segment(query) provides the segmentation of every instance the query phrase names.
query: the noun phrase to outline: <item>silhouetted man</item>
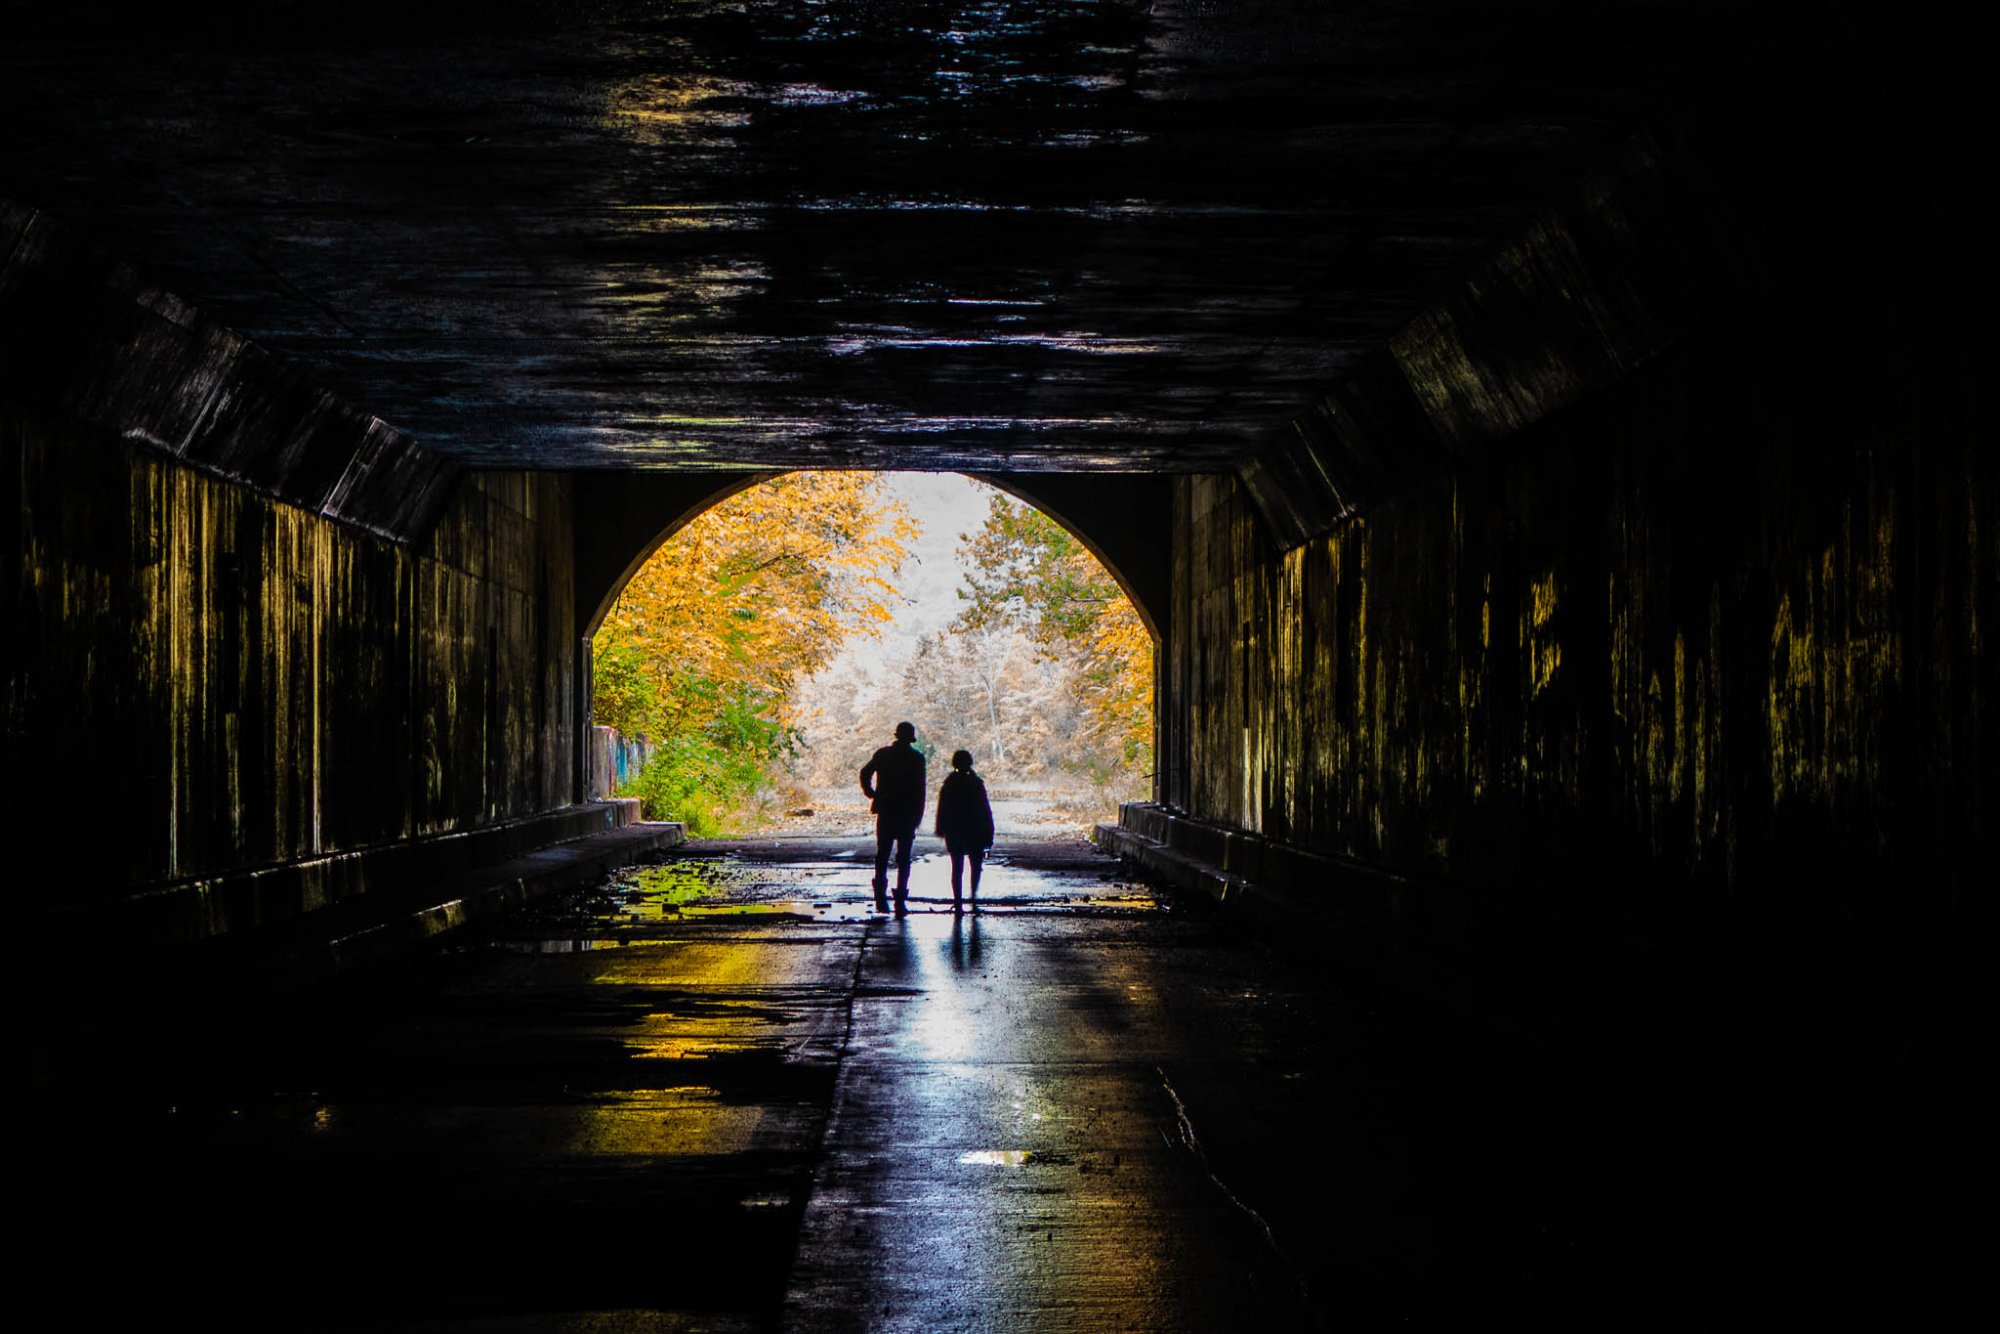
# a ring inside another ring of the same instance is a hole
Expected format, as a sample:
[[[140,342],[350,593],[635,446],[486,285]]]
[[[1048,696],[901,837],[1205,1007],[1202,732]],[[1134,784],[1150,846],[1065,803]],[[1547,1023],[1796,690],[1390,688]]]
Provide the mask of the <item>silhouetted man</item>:
[[[877,816],[877,845],[873,886],[877,907],[886,910],[887,866],[893,847],[898,869],[895,903],[895,914],[904,916],[914,836],[924,813],[926,791],[925,760],[914,746],[915,730],[910,722],[900,722],[895,729],[895,743],[878,749],[860,772],[861,790],[872,799],[872,808]]]

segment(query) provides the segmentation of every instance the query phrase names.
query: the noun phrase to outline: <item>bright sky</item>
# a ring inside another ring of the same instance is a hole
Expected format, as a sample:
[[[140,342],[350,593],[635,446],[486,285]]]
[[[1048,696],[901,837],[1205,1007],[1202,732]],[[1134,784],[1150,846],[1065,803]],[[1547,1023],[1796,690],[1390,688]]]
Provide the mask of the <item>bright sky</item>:
[[[962,606],[957,594],[964,570],[956,558],[962,535],[976,530],[985,518],[991,489],[958,473],[886,473],[889,494],[903,501],[924,531],[913,543],[897,582],[905,597],[892,623],[884,627],[879,638],[855,637],[824,673],[872,686],[893,672],[899,673],[922,638],[949,625]]]

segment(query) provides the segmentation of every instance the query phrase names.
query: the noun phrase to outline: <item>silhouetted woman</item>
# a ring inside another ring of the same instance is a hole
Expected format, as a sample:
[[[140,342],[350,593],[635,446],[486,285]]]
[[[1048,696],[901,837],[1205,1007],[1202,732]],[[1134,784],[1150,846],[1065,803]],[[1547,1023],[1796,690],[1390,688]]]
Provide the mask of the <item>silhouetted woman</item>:
[[[964,863],[969,858],[971,865],[970,895],[975,913],[984,854],[994,841],[994,823],[983,780],[972,771],[973,758],[969,751],[961,749],[952,754],[952,771],[943,782],[936,806],[935,833],[944,840],[950,860],[954,913],[962,910],[961,891]]]

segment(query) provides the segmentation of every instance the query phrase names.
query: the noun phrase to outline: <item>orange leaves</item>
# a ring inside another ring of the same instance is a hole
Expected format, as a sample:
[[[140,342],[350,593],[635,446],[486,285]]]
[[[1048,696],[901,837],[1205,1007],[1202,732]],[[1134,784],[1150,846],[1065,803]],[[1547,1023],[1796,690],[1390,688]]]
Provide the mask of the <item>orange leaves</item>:
[[[1089,666],[1087,688],[1097,733],[1118,750],[1127,766],[1139,766],[1141,773],[1151,768],[1153,721],[1154,649],[1152,639],[1128,598],[1120,597],[1106,606],[1089,629],[1085,654]]]
[[[848,634],[869,632],[890,618],[893,580],[917,527],[900,503],[888,500],[874,473],[791,473],[747,489],[709,509],[667,539],[625,587],[598,637],[599,657],[611,643],[629,646],[653,690],[648,729],[654,737],[689,733],[708,725],[723,702],[756,695],[776,722],[787,722],[793,683],[830,661]]]

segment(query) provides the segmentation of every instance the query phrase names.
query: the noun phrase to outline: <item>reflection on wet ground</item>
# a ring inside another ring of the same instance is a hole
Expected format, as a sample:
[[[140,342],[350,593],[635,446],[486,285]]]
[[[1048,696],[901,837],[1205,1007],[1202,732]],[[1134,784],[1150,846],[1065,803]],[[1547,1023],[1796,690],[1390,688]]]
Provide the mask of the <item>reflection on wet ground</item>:
[[[806,1211],[785,1316],[798,1329],[1284,1329],[1311,1325],[1295,1269],[1168,1132],[1174,1113],[1160,1067],[1188,1058],[1152,970],[1162,955],[1211,929],[1200,920],[1178,926],[1164,904],[1130,885],[1035,865],[1016,867],[1020,911],[976,916],[924,914],[871,931],[862,946],[851,1032],[837,1081],[825,1152]]]
[[[985,912],[951,914],[941,857],[918,862],[909,918],[872,912],[868,863],[851,840],[700,844],[390,969],[288,997],[202,996],[167,982],[91,1014],[32,1112],[28,1141],[46,1164],[20,1206],[51,1236],[92,1236],[118,1218],[120,1284],[90,1296],[110,1325],[143,1313],[200,1313],[211,1327],[498,1329],[1279,1329],[1317,1326],[1330,1311],[1389,1319],[1420,1311],[1440,1271],[1517,1289],[1576,1272],[1575,1219],[1537,1164],[1589,1106],[1466,1120],[1461,1109],[1524,1077],[1476,1046],[1400,1040],[1335,969],[1247,944],[1215,916],[1161,900],[1083,844],[1012,844],[993,866]]]
[[[779,917],[818,922],[865,921],[879,917],[870,891],[871,865],[850,840],[796,839],[738,843],[728,840],[699,841],[671,860],[620,870],[587,891],[534,911],[493,944],[508,951],[549,952],[615,947],[657,938],[659,926],[704,918]],[[1086,862],[1053,875],[1046,854],[1002,852],[987,863],[979,897],[966,911],[982,915],[1040,913],[1098,916],[1160,912],[1164,903],[1154,890]],[[913,913],[951,912],[945,856],[926,850],[914,858],[908,910]],[[536,922],[552,928],[542,939],[532,939]]]

